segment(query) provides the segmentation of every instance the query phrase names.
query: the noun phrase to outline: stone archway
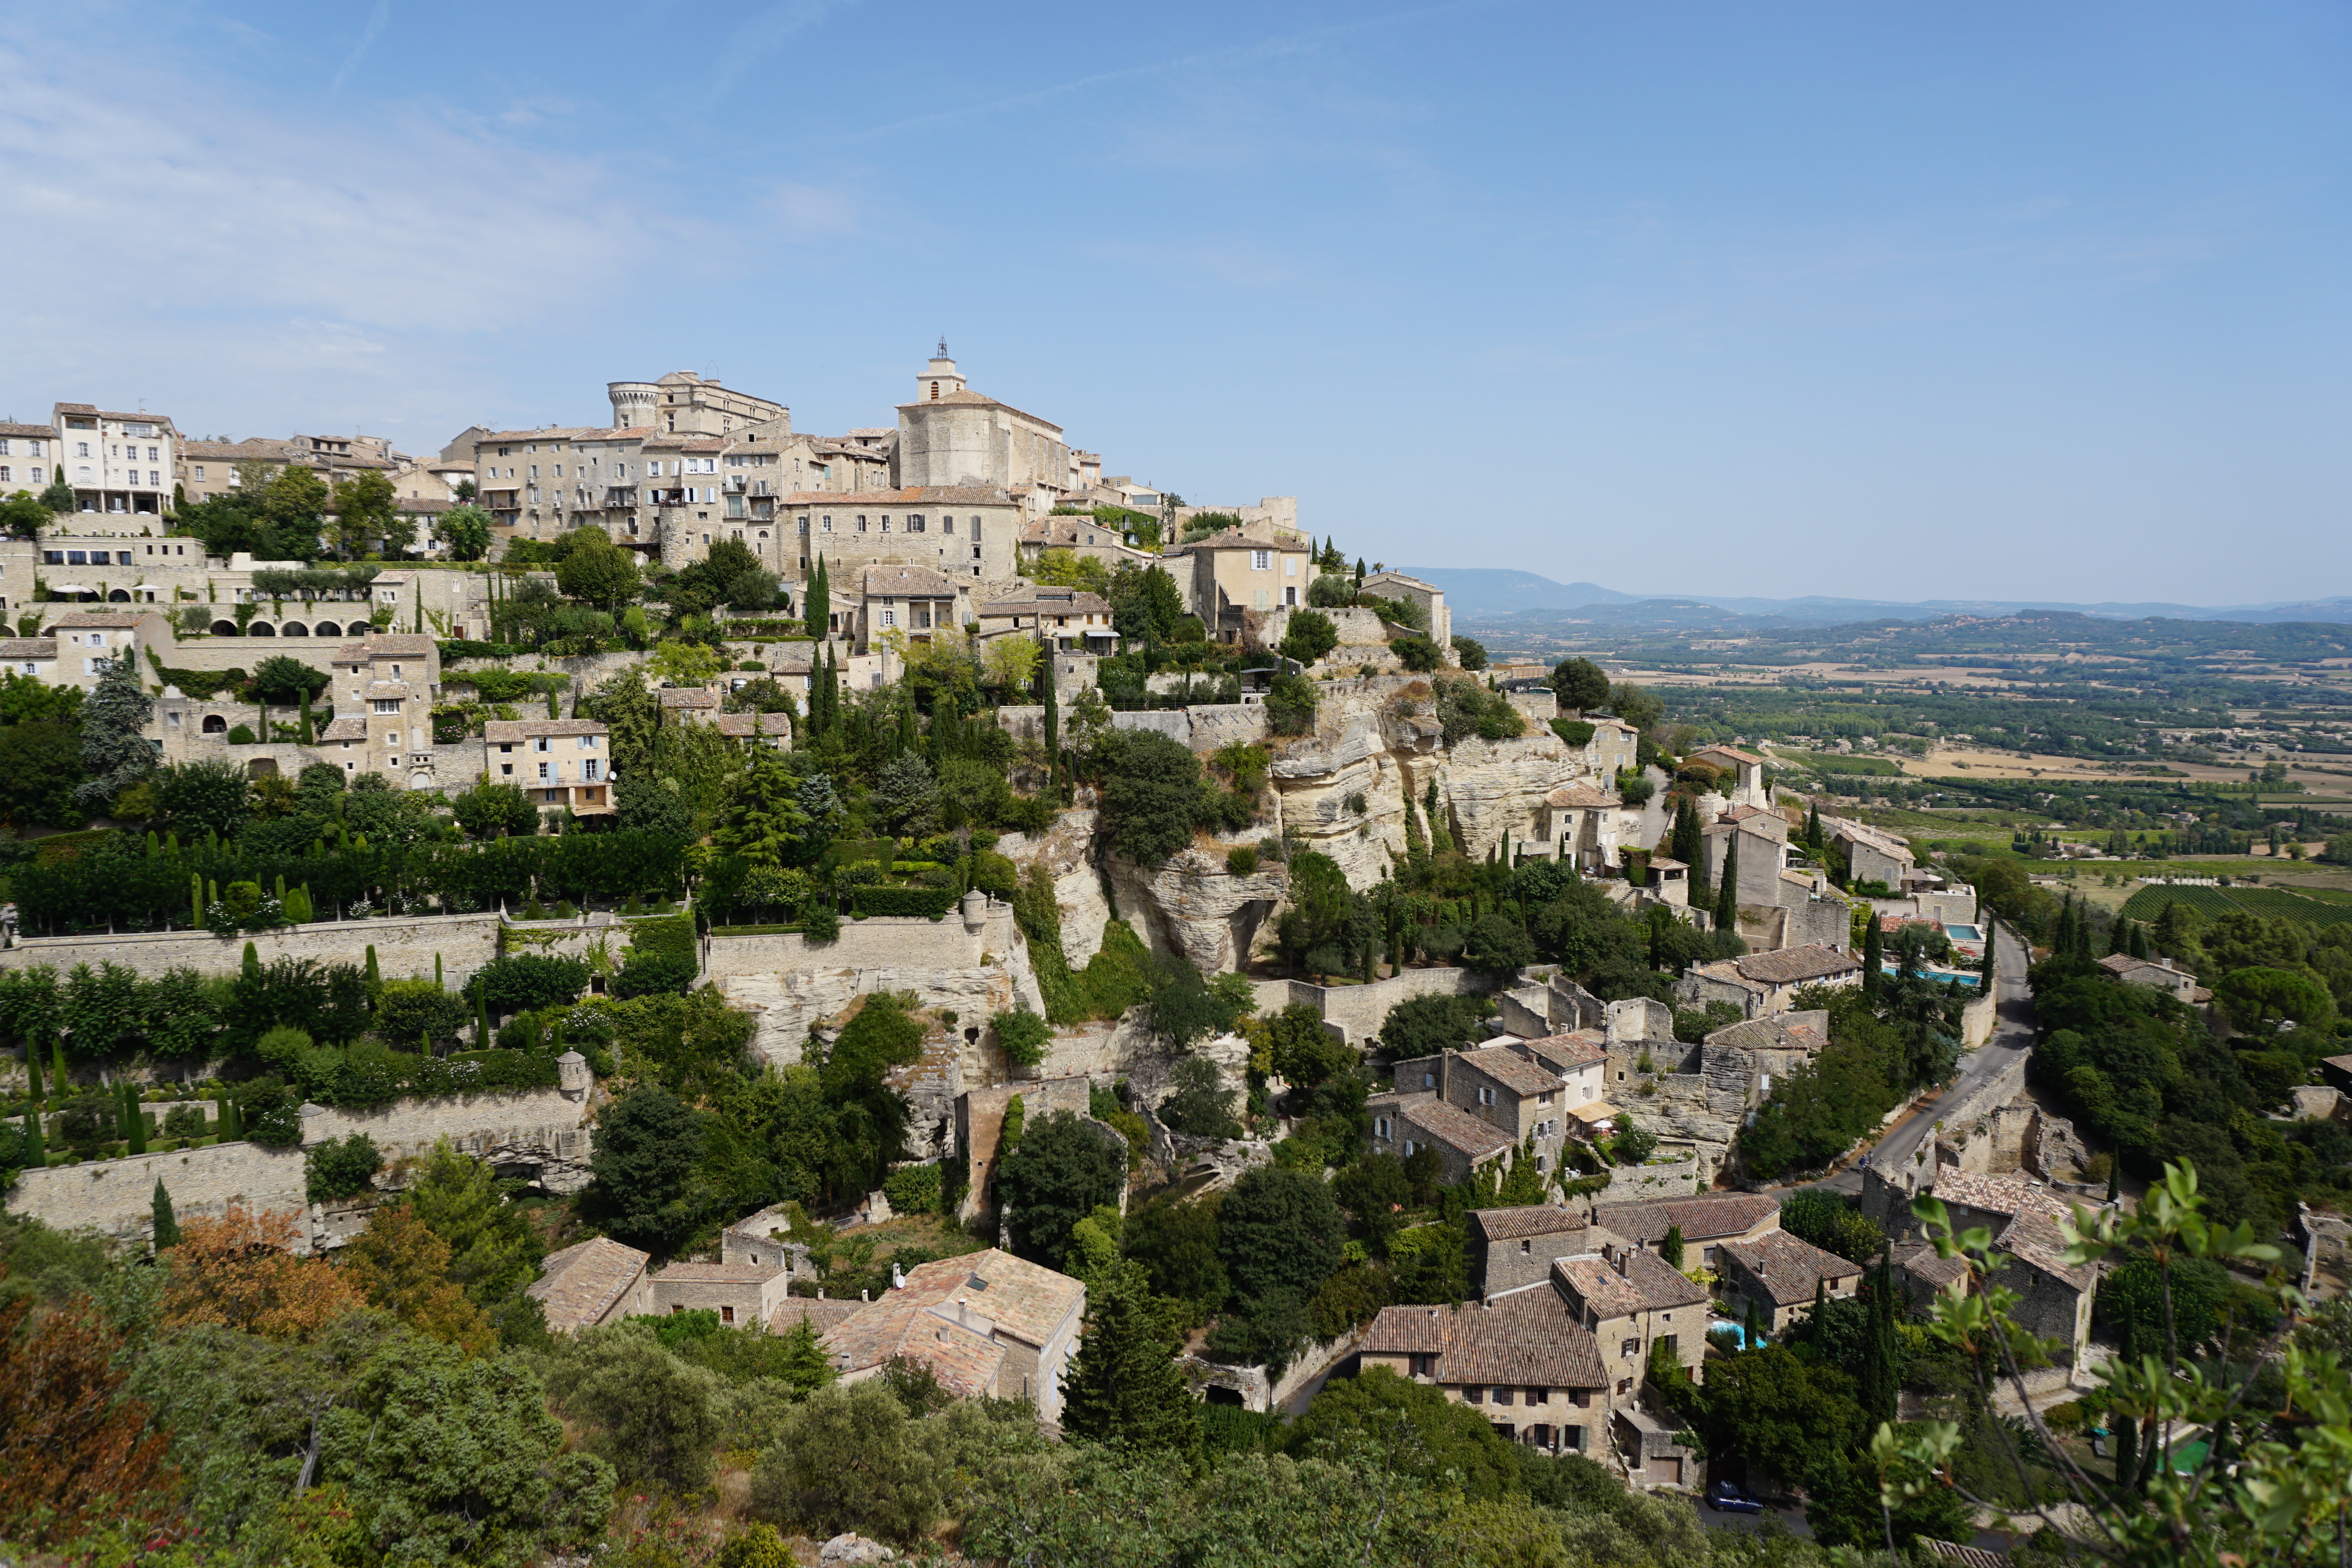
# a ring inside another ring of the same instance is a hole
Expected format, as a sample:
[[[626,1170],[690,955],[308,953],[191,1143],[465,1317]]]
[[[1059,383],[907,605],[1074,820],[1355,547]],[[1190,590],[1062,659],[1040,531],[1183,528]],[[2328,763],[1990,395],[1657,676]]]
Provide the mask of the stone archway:
[[[257,621],[248,624],[244,634],[248,636],[260,637],[272,637],[276,635],[276,632],[270,623]]]
[[[112,602],[122,603],[131,601],[131,594],[127,590],[114,589],[107,596],[108,601]]]
[[[283,623],[278,634],[283,637],[306,637],[310,635],[309,628],[303,623],[299,622]]]
[[[342,628],[336,622],[331,621],[322,621],[316,623],[313,628],[313,634],[319,637],[341,637],[343,633]]]
[[[213,635],[238,635],[238,630],[234,622],[227,620],[215,620],[209,630]]]
[[[200,726],[201,733],[207,735],[225,735],[229,727],[226,716],[216,714],[205,716]]]
[[[250,759],[247,766],[248,779],[257,781],[263,779],[278,777],[279,773],[278,762],[273,758],[265,757]]]

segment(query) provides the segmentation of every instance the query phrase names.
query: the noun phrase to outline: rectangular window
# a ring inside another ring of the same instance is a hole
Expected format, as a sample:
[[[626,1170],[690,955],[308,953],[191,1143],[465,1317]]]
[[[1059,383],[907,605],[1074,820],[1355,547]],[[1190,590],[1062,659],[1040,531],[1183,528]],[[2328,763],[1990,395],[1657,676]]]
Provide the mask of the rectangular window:
[[[533,749],[540,752],[546,752],[551,750],[551,741],[550,737],[542,736],[535,737]]]
[[[1285,564],[1285,576],[1297,576],[1298,558],[1295,556],[1286,556]]]
[[[582,778],[586,780],[597,780],[601,776],[601,761],[595,758],[588,758],[582,763]]]
[[[537,765],[537,778],[543,781],[551,779],[554,776],[552,769],[553,766],[551,762],[541,762]]]
[[[909,516],[906,521],[905,531],[908,533],[922,533],[926,531],[925,518],[920,516]]]
[[[1470,1386],[1465,1388],[1465,1397],[1466,1402],[1472,1405],[1483,1405],[1486,1401],[1486,1389],[1482,1386]]]
[[[1516,1390],[1510,1387],[1498,1386],[1494,1391],[1494,1403],[1498,1406],[1508,1406],[1514,1405]]]
[[[1256,570],[1271,570],[1271,550],[1256,549],[1251,552],[1251,569]]]
[[[952,536],[955,532],[955,524],[952,516],[947,516],[942,518],[943,528],[943,532]]]

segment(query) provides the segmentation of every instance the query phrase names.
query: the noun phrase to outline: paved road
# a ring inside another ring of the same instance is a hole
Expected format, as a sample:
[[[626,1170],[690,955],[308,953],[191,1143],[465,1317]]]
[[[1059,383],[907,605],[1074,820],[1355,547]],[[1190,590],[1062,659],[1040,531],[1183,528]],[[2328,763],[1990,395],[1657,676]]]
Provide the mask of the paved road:
[[[1937,1121],[1989,1079],[2011,1067],[2031,1049],[2034,1032],[2033,1011],[2026,983],[2026,972],[2030,960],[2027,949],[2006,926],[1994,925],[1998,948],[1996,963],[1997,1022],[1988,1043],[1961,1058],[1960,1071],[1951,1087],[1930,1106],[1892,1127],[1870,1151],[1871,1164],[1885,1168],[1912,1159]],[[1811,1186],[1851,1194],[1862,1191],[1860,1167],[1852,1166]]]

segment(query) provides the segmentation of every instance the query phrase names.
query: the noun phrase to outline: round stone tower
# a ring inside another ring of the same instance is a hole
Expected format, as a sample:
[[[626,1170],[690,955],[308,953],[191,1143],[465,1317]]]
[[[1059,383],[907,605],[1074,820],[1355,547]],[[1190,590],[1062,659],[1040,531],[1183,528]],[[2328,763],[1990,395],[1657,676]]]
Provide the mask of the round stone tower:
[[[656,383],[639,382],[614,382],[608,384],[614,429],[655,425],[657,420],[656,411],[661,402],[661,390]]]

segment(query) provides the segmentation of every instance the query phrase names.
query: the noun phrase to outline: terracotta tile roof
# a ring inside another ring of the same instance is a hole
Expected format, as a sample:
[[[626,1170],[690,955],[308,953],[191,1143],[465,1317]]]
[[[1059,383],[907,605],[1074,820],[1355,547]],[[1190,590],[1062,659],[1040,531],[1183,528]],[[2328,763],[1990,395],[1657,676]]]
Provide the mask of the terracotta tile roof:
[[[1818,1280],[1853,1280],[1864,1272],[1863,1266],[1838,1257],[1783,1231],[1773,1231],[1749,1241],[1727,1241],[1720,1244],[1720,1255],[1738,1264],[1751,1278],[1756,1279],[1778,1305],[1799,1305],[1812,1300]]]
[[[1636,1249],[1624,1253],[1625,1271],[1622,1276],[1607,1258],[1595,1254],[1559,1259],[1551,1265],[1554,1278],[1601,1319],[1626,1316],[1640,1312],[1670,1309],[1706,1301],[1708,1293],[1651,1253]]]
[[[898,406],[905,410],[948,405],[1003,408],[1007,412],[1059,434],[1062,427],[981,393],[967,389]]]
[[[975,1314],[980,1314],[1032,1345],[1044,1345],[1075,1306],[1082,1305],[1086,1288],[1080,1281],[995,1248],[977,1253],[923,1264],[907,1275],[907,1290],[893,1294],[912,1294],[947,1302],[964,1295]]]
[[[429,657],[437,653],[437,645],[433,638],[414,633],[378,633],[338,649],[333,656],[334,662],[348,664],[363,663],[381,658]]]
[[[1082,591],[1041,589],[1025,598],[994,601],[982,604],[979,614],[988,618],[1023,614],[1109,614],[1112,607],[1102,597]]]
[[[1704,1037],[1706,1044],[1724,1044],[1749,1050],[1778,1049],[1819,1051],[1828,1043],[1825,1034],[1813,1022],[1788,1022],[1789,1015],[1772,1015],[1726,1026]]]
[[[510,743],[541,737],[562,737],[606,735],[608,727],[601,722],[584,719],[535,719],[507,721],[492,720],[485,724],[484,737],[486,743]]]
[[[1255,534],[1245,526],[1241,528],[1230,528],[1190,543],[1175,546],[1162,552],[1169,556],[1187,555],[1197,552],[1240,549],[1269,549],[1300,554],[1307,553],[1308,546],[1293,537],[1277,537],[1270,532]]]
[[[55,639],[9,639],[0,642],[0,659],[28,660],[56,658],[58,644]]]
[[[53,438],[57,434],[52,426],[0,422],[0,436],[39,438]]]
[[[2011,1216],[2046,1207],[2064,1213],[2054,1201],[2030,1185],[2024,1176],[1999,1176],[1956,1171],[1938,1172],[1930,1186],[1933,1196],[1949,1204],[1961,1204],[1985,1213]]]
[[[1832,948],[1818,944],[1748,955],[1732,961],[1742,975],[1749,979],[1775,985],[1795,983],[1859,972],[1863,967],[1859,959]]]
[[[136,627],[148,616],[157,612],[77,612],[61,615],[51,624],[55,627],[72,629],[131,629]]]
[[[740,738],[790,737],[792,731],[791,723],[784,714],[738,713],[716,715],[715,725],[720,733]]]
[[[1041,1348],[1084,1303],[1083,1283],[992,1248],[984,1251],[921,1265],[905,1276],[906,1283],[825,1332],[823,1341],[842,1371],[855,1372],[900,1354],[927,1362],[952,1387],[964,1396],[991,1392],[1003,1353],[999,1335]]]
[[[1559,1072],[1520,1055],[1505,1045],[1493,1045],[1456,1053],[1460,1063],[1518,1094],[1532,1096],[1556,1092],[1563,1086]]]
[[[1393,584],[1416,589],[1432,593],[1442,592],[1433,584],[1398,570],[1390,570],[1375,573],[1364,580],[1364,586],[1368,588],[1374,584]]]
[[[928,1364],[943,1385],[958,1397],[972,1397],[997,1392],[995,1385],[1005,1350],[984,1332],[952,1322],[952,1306],[945,1316],[923,1305],[907,1302],[895,1291],[824,1332],[820,1339],[840,1374],[858,1373],[898,1357]]]
[[[2070,1245],[2060,1228],[2057,1216],[2047,1207],[2032,1207],[2016,1216],[2001,1233],[1996,1243],[1998,1249],[2007,1251],[2025,1264],[2079,1291],[2093,1289],[2097,1280],[2096,1268],[2088,1263],[2071,1265],[2062,1260]]]
[[[1581,1212],[1549,1204],[1541,1204],[1473,1211],[1468,1216],[1480,1233],[1490,1241],[1514,1239],[1585,1230],[1590,1223]]]
[[[1008,507],[1013,504],[1008,492],[991,486],[918,486],[890,489],[836,492],[820,491],[798,491],[787,493],[779,498],[782,505],[795,507],[827,507],[945,505]]]
[[[478,444],[526,442],[543,442],[604,437],[615,433],[605,427],[550,427],[544,429],[487,433],[477,438]]]
[[[700,687],[667,687],[656,690],[658,705],[663,707],[688,708],[716,707],[719,702],[717,695],[709,689]]]
[[[317,732],[319,742],[362,741],[369,737],[366,723],[362,717],[352,716],[337,716],[328,725]]]
[[[1578,808],[1593,809],[1615,806],[1620,803],[1617,797],[1580,783],[1561,787],[1549,791],[1546,797],[1546,805],[1558,809]]]
[[[907,565],[886,565],[865,568],[862,580],[864,591],[868,598],[878,596],[920,598],[956,598],[961,591],[958,585],[929,568]]]
[[[1966,1260],[1958,1257],[1948,1259],[1939,1257],[1932,1244],[1912,1242],[1895,1246],[1890,1253],[1894,1266],[1933,1291],[1940,1291],[1956,1281],[1965,1278],[1969,1271]]]
[[[542,1303],[550,1330],[567,1333],[598,1322],[642,1275],[650,1255],[604,1238],[595,1238],[551,1254],[543,1260],[541,1276],[526,1291]]]
[[[1915,858],[1907,841],[1899,837],[1847,819],[1838,818],[1823,818],[1822,826],[1825,836],[1832,840],[1845,840],[1864,844],[1894,858],[1910,862]]]
[[[1442,1142],[1475,1161],[1514,1147],[1516,1141],[1499,1129],[1433,1096],[1428,1103],[1403,1108],[1401,1114],[1434,1140]]]
[[[2150,977],[2158,977],[2168,987],[2181,983],[2194,984],[2195,976],[2167,964],[2119,955],[2109,955],[2098,960],[2099,966],[2119,978],[2129,979]]]
[[[1520,1040],[1520,1048],[1534,1053],[1551,1065],[1563,1071],[1603,1061],[1606,1056],[1605,1036],[1598,1030],[1571,1031]]]
[[[1702,748],[1692,755],[1696,758],[1710,756],[1720,756],[1731,758],[1739,763],[1756,766],[1769,766],[1766,758],[1754,753],[1738,747],[1726,746],[1715,746]]]
[[[1726,959],[1694,966],[1685,973],[1738,988],[1759,997],[1769,992],[1769,986],[1742,975],[1738,961]]]
[[[1383,1310],[1369,1332],[1363,1349],[1375,1354],[1435,1354],[1440,1357],[1434,1375],[1438,1384],[1496,1385],[1595,1389],[1608,1386],[1596,1343],[1552,1291],[1539,1290],[1517,1292],[1486,1303],[1468,1303],[1459,1307],[1393,1306]]]
[[[775,1334],[784,1333],[800,1322],[806,1321],[820,1339],[832,1329],[865,1308],[867,1303],[858,1301],[790,1296],[776,1309],[770,1321],[769,1333]]]
[[[1709,1241],[1741,1234],[1779,1209],[1779,1200],[1762,1194],[1724,1193],[1594,1206],[1593,1221],[1626,1237],[1654,1244],[1663,1239],[1670,1228],[1680,1225],[1685,1242]]]

